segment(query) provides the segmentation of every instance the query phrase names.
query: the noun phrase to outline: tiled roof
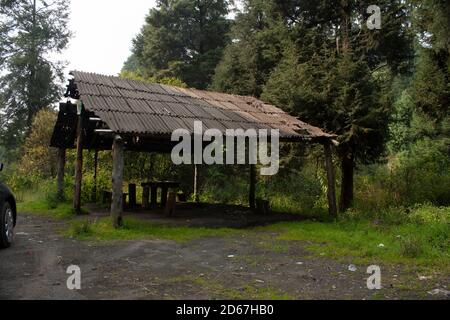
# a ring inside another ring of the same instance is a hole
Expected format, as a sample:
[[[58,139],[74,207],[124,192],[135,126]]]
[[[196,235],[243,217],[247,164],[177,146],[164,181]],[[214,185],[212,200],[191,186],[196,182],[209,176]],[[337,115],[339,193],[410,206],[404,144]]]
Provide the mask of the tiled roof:
[[[203,121],[204,130],[214,128],[223,131],[227,129],[279,129],[281,138],[302,139],[311,139],[333,137],[321,130],[297,119],[278,108],[252,97],[239,96],[221,93],[181,88],[157,84],[152,84],[110,76],[74,71],[73,75],[76,88],[86,110],[96,115],[114,132],[118,133],[156,135],[171,135],[174,130],[181,128],[186,129],[192,132],[194,121]]]

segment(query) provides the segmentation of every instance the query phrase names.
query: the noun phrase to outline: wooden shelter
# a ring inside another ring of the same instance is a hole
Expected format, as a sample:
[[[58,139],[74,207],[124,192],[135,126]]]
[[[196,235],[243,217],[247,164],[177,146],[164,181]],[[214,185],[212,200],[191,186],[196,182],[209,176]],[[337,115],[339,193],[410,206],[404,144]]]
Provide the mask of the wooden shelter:
[[[59,185],[62,185],[66,149],[77,149],[74,200],[74,208],[80,211],[83,157],[82,149],[99,151],[104,150],[113,150],[113,171],[112,176],[113,184],[111,214],[116,225],[120,225],[122,209],[122,193],[124,158],[124,151],[136,151],[170,153],[175,144],[170,140],[174,130],[183,128],[193,133],[194,121],[201,121],[206,129],[214,128],[224,132],[228,129],[279,129],[281,142],[299,142],[319,143],[324,145],[328,182],[328,195],[330,214],[337,215],[334,177],[331,147],[335,137],[290,115],[278,108],[252,97],[241,96],[155,84],[96,74],[74,71],[65,95],[68,101],[60,104],[60,109],[51,142],[51,146],[59,149]],[[251,171],[250,196],[250,206],[254,205],[256,176],[253,167]]]

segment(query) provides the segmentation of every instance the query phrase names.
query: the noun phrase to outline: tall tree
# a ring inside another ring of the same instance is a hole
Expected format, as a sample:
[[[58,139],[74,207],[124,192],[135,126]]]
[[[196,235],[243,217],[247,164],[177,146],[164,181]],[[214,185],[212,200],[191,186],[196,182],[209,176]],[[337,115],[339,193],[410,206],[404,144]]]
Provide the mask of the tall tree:
[[[410,92],[413,101],[417,111],[422,113],[429,118],[433,125],[434,129],[434,135],[441,136],[449,136],[450,132],[450,2],[442,0],[425,0],[417,3],[416,18],[416,25],[419,36],[417,47],[419,55],[416,74],[414,75]]]
[[[243,11],[237,14],[231,34],[232,39],[232,43],[228,45],[225,51],[224,56],[216,70],[211,87],[214,90],[247,95],[260,96],[263,90],[263,87],[272,71],[282,57],[283,43],[287,36],[280,11],[273,0],[245,0],[243,3]]]
[[[62,79],[62,62],[52,62],[48,57],[53,53],[60,53],[67,45],[71,34],[67,29],[69,15],[68,10],[70,1],[57,0],[50,2],[42,0],[0,0],[0,99],[2,103],[0,107],[0,143],[11,149],[17,148],[30,128],[34,117],[40,109],[48,106],[58,100],[60,89],[57,82]]]
[[[403,0],[390,1],[386,0],[378,1],[382,19],[381,30],[369,30],[366,23],[372,13],[367,12],[372,1],[341,0],[321,1],[303,1],[299,0],[279,1],[245,0],[250,7],[258,3],[271,4],[271,9],[260,16],[266,19],[277,12],[276,23],[266,23],[261,30],[250,27],[246,41],[239,39],[231,45],[242,49],[249,43],[255,43],[262,34],[270,34],[270,30],[283,30],[283,37],[276,43],[276,48],[269,57],[275,57],[274,62],[267,70],[258,85],[262,92],[263,99],[270,101],[300,116],[311,123],[336,133],[340,136],[340,145],[338,149],[341,161],[341,210],[347,209],[353,202],[353,176],[356,163],[373,161],[382,154],[387,136],[391,101],[386,93],[393,74],[409,70],[412,53],[412,36],[408,27],[410,22],[410,9]],[[219,86],[229,91],[239,92],[241,88],[233,86],[231,79],[236,79],[247,70],[251,75],[253,70],[239,60],[226,55],[217,70],[215,80],[219,79]],[[266,52],[263,48],[255,46],[250,50],[243,50],[250,56],[249,61],[258,61],[257,57]],[[252,11],[247,10],[243,14],[252,17]],[[227,49],[227,54],[231,55],[237,51]],[[258,89],[249,93],[258,95]]]
[[[230,22],[227,17],[231,0],[157,0],[157,8],[152,9],[146,19],[146,23],[141,32],[133,42],[133,56],[126,65],[127,71],[136,71],[146,78],[151,77],[157,78],[170,77],[178,78],[190,86],[203,89],[207,87],[211,80],[214,70],[222,55],[223,49],[228,42],[227,34],[230,27]],[[136,68],[137,61],[137,70],[129,70],[130,66]]]

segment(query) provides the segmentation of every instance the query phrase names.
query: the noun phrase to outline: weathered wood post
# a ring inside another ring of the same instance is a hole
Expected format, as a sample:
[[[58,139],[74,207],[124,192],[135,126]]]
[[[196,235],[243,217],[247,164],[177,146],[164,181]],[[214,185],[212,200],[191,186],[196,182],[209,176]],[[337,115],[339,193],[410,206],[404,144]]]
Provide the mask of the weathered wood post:
[[[329,214],[334,217],[337,217],[338,214],[336,198],[335,177],[334,168],[332,158],[332,152],[331,143],[328,141],[324,143],[325,159],[326,168],[327,174],[327,182],[328,180],[327,189],[327,193],[329,208]]]
[[[129,207],[132,208],[136,207],[137,202],[136,197],[136,184],[129,184],[128,188],[129,198]]]
[[[194,167],[194,188],[193,186],[194,192],[194,199],[195,203],[199,203],[200,202],[199,197],[199,174],[198,165],[195,164]]]
[[[121,227],[123,222],[122,220],[123,204],[123,181],[124,159],[124,147],[122,138],[118,135],[115,135],[113,142],[113,159],[112,182],[112,191],[111,214],[112,221],[114,227],[117,228]]]
[[[75,186],[73,204],[75,210],[77,214],[81,214],[81,194],[82,180],[83,158],[83,143],[82,139],[83,135],[83,106],[80,100],[77,105],[78,121],[77,128],[76,151],[77,149],[75,172]]]
[[[255,210],[256,208],[256,185],[257,181],[256,165],[252,165],[254,164],[250,165],[250,178],[249,197],[249,205],[252,210]]]
[[[97,184],[98,166],[98,150],[95,150],[94,157],[94,183],[92,193],[92,202],[97,202]]]
[[[57,197],[59,201],[63,201],[65,200],[64,187],[65,167],[66,159],[66,149],[63,148],[59,148],[57,152]]]
[[[143,185],[142,202],[142,208],[147,209],[149,209],[150,205],[150,187],[147,185]]]

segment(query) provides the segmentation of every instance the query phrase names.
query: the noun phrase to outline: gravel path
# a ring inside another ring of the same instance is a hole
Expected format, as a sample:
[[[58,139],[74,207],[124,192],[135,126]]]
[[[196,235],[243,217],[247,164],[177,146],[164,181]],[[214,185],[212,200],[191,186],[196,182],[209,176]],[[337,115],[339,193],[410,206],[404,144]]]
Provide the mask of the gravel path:
[[[65,223],[31,215],[20,214],[14,245],[9,249],[0,251],[0,299],[244,299],[268,299],[272,298],[295,299],[447,299],[445,292],[449,283],[449,275],[434,275],[430,278],[420,280],[414,268],[403,269],[399,267],[382,266],[382,290],[368,290],[366,286],[366,266],[357,265],[354,272],[347,270],[351,260],[338,262],[328,258],[314,257],[304,248],[305,243],[298,242],[284,243],[281,249],[273,239],[273,235],[263,231],[246,236],[205,238],[184,243],[163,240],[128,241],[101,243],[82,242],[60,236],[58,230],[64,227]],[[77,291],[67,290],[66,281],[69,276],[66,271],[69,265],[78,265],[81,269],[82,289]],[[442,290],[433,295],[427,292],[437,288]]]

